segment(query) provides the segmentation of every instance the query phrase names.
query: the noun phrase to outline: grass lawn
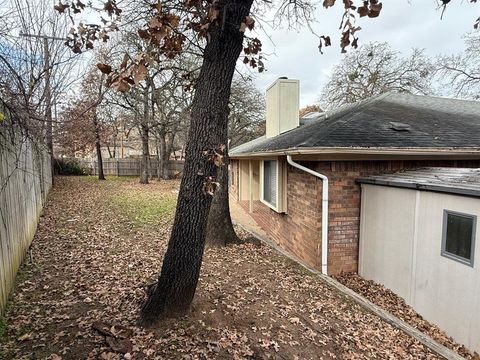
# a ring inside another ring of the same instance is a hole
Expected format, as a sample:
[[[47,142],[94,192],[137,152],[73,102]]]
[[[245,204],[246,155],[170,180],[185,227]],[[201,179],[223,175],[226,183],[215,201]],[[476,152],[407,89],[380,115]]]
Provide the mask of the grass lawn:
[[[163,192],[156,193],[146,192],[139,192],[138,189],[128,189],[112,194],[109,198],[109,200],[114,207],[116,212],[120,212],[127,216],[128,220],[133,224],[137,226],[148,225],[152,226],[162,224],[164,219],[169,219],[172,213],[175,210],[177,194],[172,192],[163,193]]]
[[[44,211],[33,244],[34,264],[24,264],[4,320],[0,320],[0,355],[7,359],[301,359],[434,359],[438,357],[413,339],[357,306],[295,263],[281,256],[266,246],[244,244],[206,251],[198,290],[190,312],[183,317],[163,320],[156,328],[145,329],[137,325],[139,307],[145,297],[144,285],[157,276],[166,247],[175,208],[175,199],[179,183],[175,181],[154,182],[149,185],[139,185],[135,179],[109,179],[103,182],[83,177],[58,178]],[[241,237],[248,236],[239,231]]]

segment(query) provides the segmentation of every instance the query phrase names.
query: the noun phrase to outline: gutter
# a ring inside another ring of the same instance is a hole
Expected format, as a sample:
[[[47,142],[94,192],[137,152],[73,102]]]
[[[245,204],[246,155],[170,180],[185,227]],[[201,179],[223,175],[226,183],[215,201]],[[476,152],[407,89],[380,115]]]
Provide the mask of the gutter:
[[[353,155],[357,154],[372,155],[397,155],[420,156],[471,156],[480,157],[480,147],[460,148],[449,147],[439,148],[430,148],[426,147],[422,148],[415,147],[407,148],[381,147],[370,148],[360,147],[322,147],[300,148],[296,148],[248,152],[240,153],[236,154],[234,153],[230,155],[230,158],[260,157],[284,155],[320,155],[343,154]]]
[[[329,184],[327,176],[314,171],[299,164],[293,161],[291,155],[287,155],[287,163],[294,167],[310,174],[322,180],[322,215],[321,246],[322,259],[321,260],[321,271],[323,275],[328,275],[328,226],[329,222],[328,217],[328,194]]]

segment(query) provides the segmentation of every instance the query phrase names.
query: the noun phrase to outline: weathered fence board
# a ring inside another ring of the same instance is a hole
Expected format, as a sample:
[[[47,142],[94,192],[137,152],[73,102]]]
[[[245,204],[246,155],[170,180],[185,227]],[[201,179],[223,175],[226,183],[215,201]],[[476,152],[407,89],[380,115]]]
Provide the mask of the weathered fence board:
[[[108,176],[139,176],[141,168],[141,159],[130,158],[126,159],[103,159],[103,166],[104,174]],[[167,165],[167,176],[172,177],[177,176],[183,171],[184,161],[178,160],[171,160]],[[158,160],[154,159],[150,159],[149,176],[157,176]],[[97,175],[98,168],[97,165],[97,161],[83,161],[84,165],[90,168],[92,172],[92,174]]]
[[[29,247],[34,236],[39,216],[52,183],[50,157],[45,147],[36,144],[29,138],[11,129],[0,127],[0,313],[2,313],[9,294],[13,287],[15,276],[20,265]]]

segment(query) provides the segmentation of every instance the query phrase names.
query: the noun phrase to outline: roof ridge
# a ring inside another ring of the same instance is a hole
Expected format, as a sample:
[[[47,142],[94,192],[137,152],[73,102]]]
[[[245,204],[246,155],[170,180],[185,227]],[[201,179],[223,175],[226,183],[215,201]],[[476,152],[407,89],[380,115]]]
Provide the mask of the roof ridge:
[[[448,100],[462,102],[478,104],[480,104],[479,100],[468,99],[464,99],[453,97],[449,97],[436,95],[428,94],[418,94],[407,92],[398,92],[394,90],[391,90],[383,94],[391,94],[411,96],[419,98],[428,98],[442,100]]]

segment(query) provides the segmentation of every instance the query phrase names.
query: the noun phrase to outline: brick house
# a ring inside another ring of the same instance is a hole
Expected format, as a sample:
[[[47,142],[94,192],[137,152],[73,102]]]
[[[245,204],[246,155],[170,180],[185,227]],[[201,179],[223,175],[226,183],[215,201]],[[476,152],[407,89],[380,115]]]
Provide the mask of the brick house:
[[[358,271],[361,189],[356,180],[360,177],[426,167],[480,167],[480,102],[393,93],[388,93],[325,113],[311,113],[299,120],[299,81],[280,78],[266,90],[266,135],[230,150],[231,194],[273,241],[309,265],[331,275]]]

